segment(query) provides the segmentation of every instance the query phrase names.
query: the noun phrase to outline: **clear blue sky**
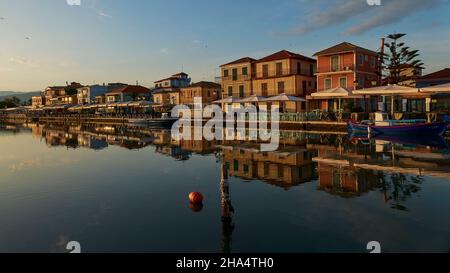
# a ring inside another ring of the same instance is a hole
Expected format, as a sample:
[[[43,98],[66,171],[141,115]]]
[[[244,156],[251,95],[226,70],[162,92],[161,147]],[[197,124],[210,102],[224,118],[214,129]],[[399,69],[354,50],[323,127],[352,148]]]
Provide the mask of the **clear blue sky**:
[[[282,49],[286,49],[310,56],[317,51],[343,41],[348,41],[375,50],[379,48],[379,38],[393,32],[409,33],[405,40],[411,47],[420,49],[428,73],[450,66],[450,5],[448,0],[381,0],[382,6],[372,8],[363,0],[236,0],[225,1],[205,0],[81,0],[81,6],[69,6],[66,0],[1,0],[0,7],[0,90],[8,91],[13,90],[21,91],[40,90],[49,85],[63,84],[67,81],[78,81],[84,84],[118,81],[130,83],[138,81],[143,85],[152,86],[154,81],[178,72],[183,68],[196,81],[213,79],[219,72],[219,65],[240,57],[247,56],[258,58]]]

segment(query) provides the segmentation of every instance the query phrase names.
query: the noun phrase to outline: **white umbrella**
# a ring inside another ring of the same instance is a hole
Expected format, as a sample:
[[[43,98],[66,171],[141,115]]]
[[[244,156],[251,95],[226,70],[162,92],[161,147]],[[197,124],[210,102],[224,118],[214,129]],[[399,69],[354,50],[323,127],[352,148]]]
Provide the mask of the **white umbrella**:
[[[238,103],[241,101],[237,98],[233,97],[228,97],[226,98],[212,102],[217,104],[228,103]]]
[[[261,101],[272,102],[277,101],[282,102],[286,102],[290,101],[295,102],[306,102],[306,100],[305,99],[293,96],[290,96],[284,93],[277,96],[266,98],[268,99],[264,99]]]
[[[422,88],[421,87],[420,92],[428,93],[426,92],[434,92],[438,93],[443,92],[441,93],[446,93],[450,92],[450,83],[446,83],[446,84],[439,85],[427,87],[426,88]]]
[[[321,91],[310,94],[312,98],[320,99],[321,98],[337,98],[338,100],[338,105],[339,111],[341,108],[341,99],[344,98],[363,98],[363,96],[359,95],[354,95],[352,91],[346,88],[342,87],[336,87],[338,88],[334,88]]]
[[[380,86],[376,87],[357,90],[353,91],[354,94],[367,95],[372,95],[391,96],[391,114],[394,114],[394,97],[395,95],[399,95],[410,94],[419,93],[419,89],[405,86],[402,86],[394,84],[395,85]]]
[[[254,95],[251,96],[240,100],[238,101],[241,103],[246,103],[259,102],[264,101],[265,97]]]
[[[317,92],[311,94],[311,97],[319,97],[317,98],[324,97],[345,97],[354,96],[352,91],[346,88],[341,87],[337,87],[337,88],[330,89]]]
[[[353,94],[362,95],[398,95],[405,94],[418,93],[420,89],[404,86],[397,85],[393,85],[381,86],[369,88],[361,89],[353,91]]]

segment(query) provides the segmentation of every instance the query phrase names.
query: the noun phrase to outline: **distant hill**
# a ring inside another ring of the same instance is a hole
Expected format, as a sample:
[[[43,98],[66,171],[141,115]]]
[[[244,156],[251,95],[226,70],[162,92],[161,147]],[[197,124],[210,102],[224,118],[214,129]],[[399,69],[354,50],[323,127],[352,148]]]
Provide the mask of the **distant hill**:
[[[25,102],[32,98],[31,97],[40,95],[42,91],[24,92],[5,91],[0,91],[0,101],[4,101],[5,99],[10,98],[14,96],[20,99],[21,102]]]

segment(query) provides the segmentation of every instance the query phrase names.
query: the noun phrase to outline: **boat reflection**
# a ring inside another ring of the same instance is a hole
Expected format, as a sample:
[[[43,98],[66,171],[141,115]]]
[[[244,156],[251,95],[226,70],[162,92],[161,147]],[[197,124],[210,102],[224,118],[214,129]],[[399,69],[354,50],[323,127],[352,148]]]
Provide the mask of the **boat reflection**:
[[[356,197],[372,191],[380,191],[385,202],[395,209],[408,210],[403,204],[406,200],[419,192],[426,176],[450,179],[450,153],[445,139],[427,139],[420,143],[420,137],[413,141],[409,138],[378,138],[356,137],[352,135],[348,141],[343,140],[332,144],[309,144],[308,148],[318,150],[318,156],[312,160],[318,163],[319,183],[319,189],[335,195],[347,198]]]

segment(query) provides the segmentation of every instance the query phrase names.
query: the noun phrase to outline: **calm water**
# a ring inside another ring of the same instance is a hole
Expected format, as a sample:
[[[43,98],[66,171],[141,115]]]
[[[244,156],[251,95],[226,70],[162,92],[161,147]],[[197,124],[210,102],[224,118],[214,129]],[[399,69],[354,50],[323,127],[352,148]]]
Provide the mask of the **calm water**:
[[[380,241],[384,252],[450,252],[450,152],[444,139],[384,139],[372,140],[344,135],[318,135],[295,132],[283,132],[283,143],[277,152],[261,153],[250,143],[176,142],[171,140],[170,133],[163,130],[108,126],[52,125],[2,125],[0,131],[0,252],[64,252],[68,241],[80,241],[83,252],[364,252],[369,241]],[[201,191],[205,197],[204,208],[191,208],[186,196],[192,191]]]

